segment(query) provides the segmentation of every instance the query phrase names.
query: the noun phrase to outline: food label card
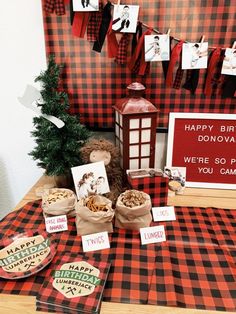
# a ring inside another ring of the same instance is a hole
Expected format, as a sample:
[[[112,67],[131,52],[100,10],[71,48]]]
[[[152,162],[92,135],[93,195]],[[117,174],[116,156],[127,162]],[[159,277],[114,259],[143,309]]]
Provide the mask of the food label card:
[[[153,217],[154,221],[169,221],[176,220],[175,211],[173,206],[165,206],[163,207],[153,207],[152,210]]]
[[[162,225],[159,226],[149,227],[144,228],[140,228],[141,243],[143,244],[147,244],[154,243],[162,242],[166,241],[164,226]]]
[[[67,216],[65,215],[59,215],[61,216],[57,216],[49,217],[45,218],[46,231],[50,233],[63,231],[68,230],[67,220]]]
[[[82,236],[82,241],[83,251],[86,252],[100,250],[108,248],[110,248],[110,244],[108,234],[108,232],[99,232],[101,233],[96,233]]]

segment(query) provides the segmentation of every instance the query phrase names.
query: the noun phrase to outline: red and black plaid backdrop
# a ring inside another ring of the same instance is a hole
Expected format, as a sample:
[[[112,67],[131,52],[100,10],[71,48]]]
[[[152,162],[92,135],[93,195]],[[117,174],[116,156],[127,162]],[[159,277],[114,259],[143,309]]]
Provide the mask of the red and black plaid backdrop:
[[[68,5],[66,5],[66,15],[58,16],[54,13],[50,15],[44,12],[44,22],[46,49],[47,55],[53,53],[56,57],[56,61],[65,64],[63,75],[63,86],[70,95],[71,114],[81,114],[81,121],[92,127],[105,128],[110,128],[114,126],[112,105],[121,97],[125,96],[127,85],[132,81],[137,80],[146,85],[146,97],[160,109],[159,122],[158,126],[166,128],[168,124],[168,112],[197,112],[236,113],[235,98],[222,98],[219,94],[215,94],[210,97],[203,94],[203,88],[206,70],[200,70],[200,80],[195,95],[191,95],[189,91],[182,88],[177,89],[165,87],[163,71],[160,62],[152,62],[150,74],[143,77],[132,74],[126,65],[118,65],[112,59],[108,59],[106,42],[100,55],[92,50],[92,44],[85,39],[83,40],[72,36]],[[201,36],[205,34],[205,39],[211,47],[231,47],[232,43],[236,38],[236,27],[235,23],[236,13],[235,0],[217,0],[209,1],[203,0],[195,1],[181,0],[177,1],[167,0],[142,0],[134,2],[129,0],[124,3],[140,4],[140,20],[164,33],[170,28],[172,36],[192,42],[198,42]],[[172,41],[172,48],[177,42]]]

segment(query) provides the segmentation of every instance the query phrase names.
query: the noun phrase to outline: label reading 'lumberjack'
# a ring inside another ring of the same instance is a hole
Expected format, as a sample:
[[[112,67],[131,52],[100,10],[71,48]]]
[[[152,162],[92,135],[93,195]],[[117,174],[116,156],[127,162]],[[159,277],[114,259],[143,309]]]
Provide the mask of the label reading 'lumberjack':
[[[67,298],[72,298],[89,295],[93,292],[96,286],[100,284],[99,276],[100,272],[99,270],[88,263],[84,261],[80,262],[76,262],[63,264],[60,269],[55,271],[53,276],[54,278],[53,283],[53,287],[61,293]]]
[[[18,239],[6,247],[0,250],[0,266],[4,271],[9,272],[24,272],[29,271],[34,268],[41,264],[50,253],[50,240],[45,238],[41,235],[37,235],[37,236],[21,238]]]

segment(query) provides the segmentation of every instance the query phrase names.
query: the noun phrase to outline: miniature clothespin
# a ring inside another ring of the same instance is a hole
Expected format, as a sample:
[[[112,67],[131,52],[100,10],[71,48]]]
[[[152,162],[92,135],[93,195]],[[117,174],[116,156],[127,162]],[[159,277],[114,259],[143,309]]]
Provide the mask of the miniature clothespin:
[[[117,6],[116,7],[117,11],[119,11],[120,1],[121,0],[117,0]]]
[[[200,50],[205,39],[205,35],[202,35],[202,37],[200,43]]]
[[[166,34],[167,36],[166,37],[166,41],[167,41],[170,35],[171,29],[169,28]]]

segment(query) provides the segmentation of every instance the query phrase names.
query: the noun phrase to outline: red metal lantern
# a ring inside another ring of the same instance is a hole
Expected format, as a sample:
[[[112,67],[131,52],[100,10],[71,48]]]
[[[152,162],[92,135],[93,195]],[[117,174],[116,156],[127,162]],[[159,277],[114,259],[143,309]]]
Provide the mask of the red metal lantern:
[[[129,90],[129,97],[121,99],[114,107],[115,111],[115,127],[116,145],[120,148],[121,158],[121,166],[124,170],[129,169],[154,168],[155,158],[156,133],[157,121],[157,108],[150,102],[144,98],[141,97],[145,88],[141,83],[134,82],[127,87]]]

